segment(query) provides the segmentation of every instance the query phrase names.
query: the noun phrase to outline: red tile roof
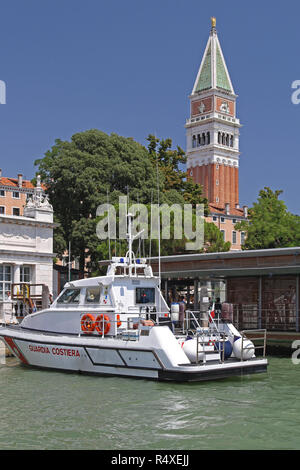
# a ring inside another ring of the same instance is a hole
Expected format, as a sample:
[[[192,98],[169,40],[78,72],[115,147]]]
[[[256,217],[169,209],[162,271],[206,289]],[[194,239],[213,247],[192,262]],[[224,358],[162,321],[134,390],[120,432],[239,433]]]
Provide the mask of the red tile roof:
[[[18,178],[0,177],[0,186],[6,186],[12,188],[19,188],[18,182]],[[23,178],[22,183],[22,189],[33,189],[36,187],[28,180],[24,180]],[[46,189],[44,185],[43,184],[41,185],[44,190]]]
[[[209,204],[210,213],[215,213],[219,214],[226,215],[225,208],[225,207],[220,205],[214,204]],[[235,216],[244,217],[244,213],[243,208],[231,208],[230,206],[230,210],[229,215],[231,216]]]

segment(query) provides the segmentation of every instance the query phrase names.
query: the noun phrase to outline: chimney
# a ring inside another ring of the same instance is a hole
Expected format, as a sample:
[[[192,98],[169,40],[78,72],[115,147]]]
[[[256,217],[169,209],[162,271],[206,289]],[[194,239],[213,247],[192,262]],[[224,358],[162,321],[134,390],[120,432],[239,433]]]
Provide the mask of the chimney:
[[[244,217],[247,218],[248,216],[248,206],[243,206]]]
[[[225,214],[228,215],[230,214],[230,205],[231,204],[227,203],[225,205]]]
[[[18,184],[19,188],[22,188],[22,177],[23,175],[22,174],[18,174]]]
[[[239,207],[239,203],[236,203],[235,206],[236,209],[239,209],[240,205]]]

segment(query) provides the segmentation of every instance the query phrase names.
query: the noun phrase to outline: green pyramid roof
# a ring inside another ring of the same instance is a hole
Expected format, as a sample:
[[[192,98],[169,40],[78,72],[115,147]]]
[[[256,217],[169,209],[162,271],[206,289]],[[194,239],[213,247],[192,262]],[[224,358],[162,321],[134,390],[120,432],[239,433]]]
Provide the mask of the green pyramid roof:
[[[196,80],[192,93],[200,92],[212,88],[219,88],[234,94],[234,92],[223,55],[221,49],[215,28],[213,28],[211,32]]]

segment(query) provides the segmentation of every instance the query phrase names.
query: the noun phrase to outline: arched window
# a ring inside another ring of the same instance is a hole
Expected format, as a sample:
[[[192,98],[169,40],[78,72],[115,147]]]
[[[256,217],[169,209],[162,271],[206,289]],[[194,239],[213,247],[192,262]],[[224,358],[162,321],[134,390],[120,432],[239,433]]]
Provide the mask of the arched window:
[[[192,137],[192,148],[195,148],[196,146],[196,137],[194,134]]]
[[[210,144],[210,132],[207,132],[207,144]]]
[[[233,136],[234,135],[231,135],[230,138],[230,146],[233,147],[233,141],[234,143]]]
[[[218,132],[218,144],[221,144],[221,132]]]

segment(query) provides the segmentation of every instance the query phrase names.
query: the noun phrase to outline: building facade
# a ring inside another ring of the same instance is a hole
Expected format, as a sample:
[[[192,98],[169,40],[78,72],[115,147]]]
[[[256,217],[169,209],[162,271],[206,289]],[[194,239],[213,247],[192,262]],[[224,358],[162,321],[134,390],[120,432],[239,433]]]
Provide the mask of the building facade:
[[[47,199],[43,194],[43,190],[38,178],[37,187],[34,189],[32,197],[28,198],[24,208],[23,215],[0,215],[0,311],[3,312],[10,310],[13,297],[21,297],[22,290],[22,284],[27,286],[23,297],[30,295],[41,298],[42,294],[45,289],[52,294],[53,284],[53,230],[55,226],[53,222],[53,210]],[[32,289],[33,285],[39,285]]]
[[[0,168],[0,215],[17,216],[22,216],[24,212],[24,208],[28,199],[33,196],[35,187],[30,181],[23,179],[23,175],[21,173],[17,175],[17,178],[6,177],[2,176],[2,171]],[[44,187],[41,185],[42,190],[44,191]]]
[[[212,17],[212,25],[209,37],[192,92],[189,97],[190,103],[190,116],[185,125],[186,129],[186,136],[187,172],[193,181],[203,186],[204,194],[208,200],[211,214],[207,221],[216,223],[223,232],[225,241],[230,241],[233,249],[240,250],[243,239],[243,234],[237,234],[234,228],[235,220],[239,221],[245,218],[246,208],[239,208],[239,130],[241,125],[236,113],[236,95],[230,78],[216,30],[216,20]]]

